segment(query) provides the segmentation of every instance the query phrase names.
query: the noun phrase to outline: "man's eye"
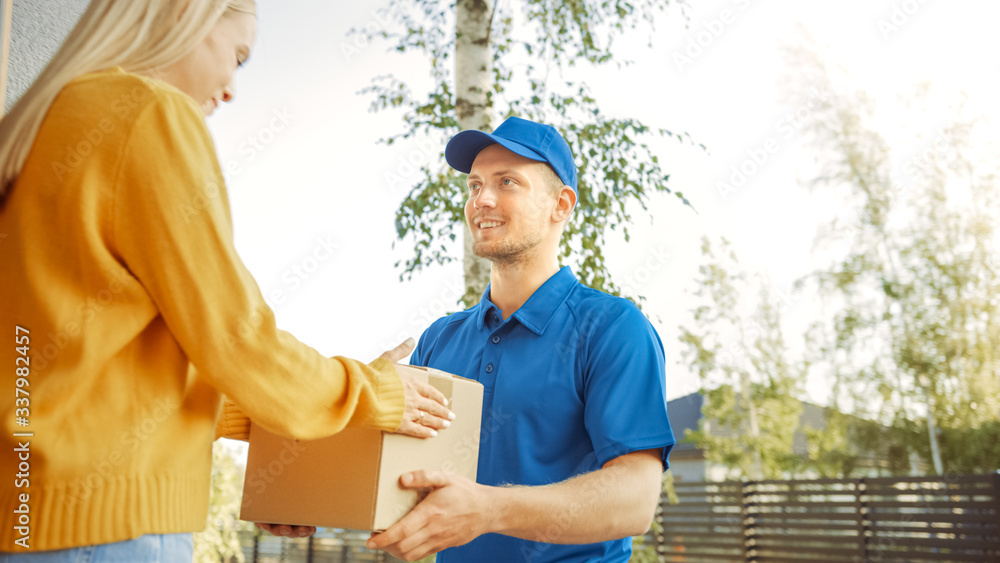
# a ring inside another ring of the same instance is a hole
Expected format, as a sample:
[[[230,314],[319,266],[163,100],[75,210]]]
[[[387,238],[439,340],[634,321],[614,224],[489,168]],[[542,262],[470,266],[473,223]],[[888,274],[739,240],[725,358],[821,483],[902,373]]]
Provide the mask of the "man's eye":
[[[502,182],[503,185],[510,185],[513,183],[511,179],[503,179]]]

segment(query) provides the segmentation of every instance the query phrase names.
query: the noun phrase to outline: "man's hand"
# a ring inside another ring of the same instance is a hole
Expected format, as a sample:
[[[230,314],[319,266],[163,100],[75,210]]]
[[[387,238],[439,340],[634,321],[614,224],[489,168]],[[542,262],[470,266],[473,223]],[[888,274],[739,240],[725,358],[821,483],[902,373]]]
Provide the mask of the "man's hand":
[[[302,538],[311,536],[316,532],[316,528],[311,526],[298,526],[275,524],[259,523],[255,523],[256,527],[277,536],[295,538]]]
[[[455,473],[440,471],[416,471],[403,474],[400,478],[402,488],[431,490],[429,495],[394,525],[381,534],[373,534],[367,543],[368,549],[380,549],[406,561],[414,561],[447,548],[462,545],[489,531],[493,514],[489,500],[489,488]]]
[[[437,430],[447,428],[455,416],[447,407],[447,400],[443,394],[432,386],[415,378],[406,370],[415,369],[400,365],[395,366],[404,387],[405,404],[403,417],[400,425],[394,432],[422,438],[437,436]],[[409,338],[392,350],[383,353],[380,357],[395,363],[409,355],[415,347],[413,339]]]

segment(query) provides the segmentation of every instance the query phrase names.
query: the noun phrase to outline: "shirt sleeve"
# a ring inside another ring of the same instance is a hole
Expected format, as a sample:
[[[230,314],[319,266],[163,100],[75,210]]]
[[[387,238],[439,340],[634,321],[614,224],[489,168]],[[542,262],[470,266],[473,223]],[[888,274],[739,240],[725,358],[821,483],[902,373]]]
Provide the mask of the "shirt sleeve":
[[[410,365],[417,366],[426,367],[429,360],[429,354],[433,344],[430,342],[433,338],[432,334],[435,330],[437,324],[436,322],[422,333],[414,350],[410,358]]]
[[[351,425],[394,431],[401,421],[404,401],[402,384],[391,362],[378,360],[368,365],[344,357],[328,358],[276,327],[275,319],[257,285],[235,252],[227,194],[213,144],[199,108],[181,93],[156,94],[137,113],[116,174],[113,217],[114,247],[121,261],[144,286],[168,328],[199,374],[230,399],[252,420],[273,432],[304,439],[324,437]]]
[[[664,353],[661,341],[650,323],[634,305],[622,300],[605,319],[606,308],[581,325],[589,330],[584,381],[585,410],[584,420],[599,462],[602,466],[612,459],[639,450],[662,448],[662,458],[665,470],[669,452],[675,442],[667,414],[665,383]]]

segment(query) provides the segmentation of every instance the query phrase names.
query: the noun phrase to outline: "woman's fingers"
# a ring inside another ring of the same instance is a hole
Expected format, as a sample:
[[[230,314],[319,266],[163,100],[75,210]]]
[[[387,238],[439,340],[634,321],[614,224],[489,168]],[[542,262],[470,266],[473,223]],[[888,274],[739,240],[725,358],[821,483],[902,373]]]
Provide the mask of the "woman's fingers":
[[[260,529],[268,532],[276,536],[284,537],[301,538],[311,536],[316,532],[316,528],[311,526],[296,526],[280,524],[260,523],[255,523],[256,527]]]
[[[407,338],[406,340],[391,350],[384,352],[380,357],[388,359],[392,362],[396,363],[410,355],[410,353],[415,349],[415,343],[413,338]]]
[[[443,394],[432,386],[414,377],[405,369],[398,369],[404,389],[405,403],[403,419],[396,432],[423,438],[436,436],[437,431],[448,427],[455,416],[447,407],[447,399]]]
[[[432,422],[435,419],[443,422],[453,420],[455,416],[453,412],[448,408],[448,400],[439,390],[428,384],[417,382],[421,384],[420,392],[423,398],[418,399],[418,408],[422,411],[426,413],[425,418],[430,417]],[[445,423],[444,427],[449,426]]]

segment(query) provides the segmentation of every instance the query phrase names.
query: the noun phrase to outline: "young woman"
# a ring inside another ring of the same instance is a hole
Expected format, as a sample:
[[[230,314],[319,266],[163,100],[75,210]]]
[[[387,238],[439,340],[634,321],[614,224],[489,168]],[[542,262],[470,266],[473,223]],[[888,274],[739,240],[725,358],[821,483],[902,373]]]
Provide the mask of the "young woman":
[[[355,425],[427,437],[446,425],[450,415],[439,392],[397,370],[393,363],[409,350],[398,350],[368,365],[344,357],[327,358],[275,327],[274,317],[234,249],[226,189],[204,117],[233,97],[233,73],[248,58],[257,30],[253,0],[93,0],[60,50],[0,126],[0,333],[8,334],[0,359],[19,390],[0,393],[3,430],[0,438],[0,506],[5,524],[0,529],[0,559],[7,561],[191,561],[191,534],[205,527],[212,441],[216,435],[245,435],[248,418],[276,432],[303,439],[321,437]]]

